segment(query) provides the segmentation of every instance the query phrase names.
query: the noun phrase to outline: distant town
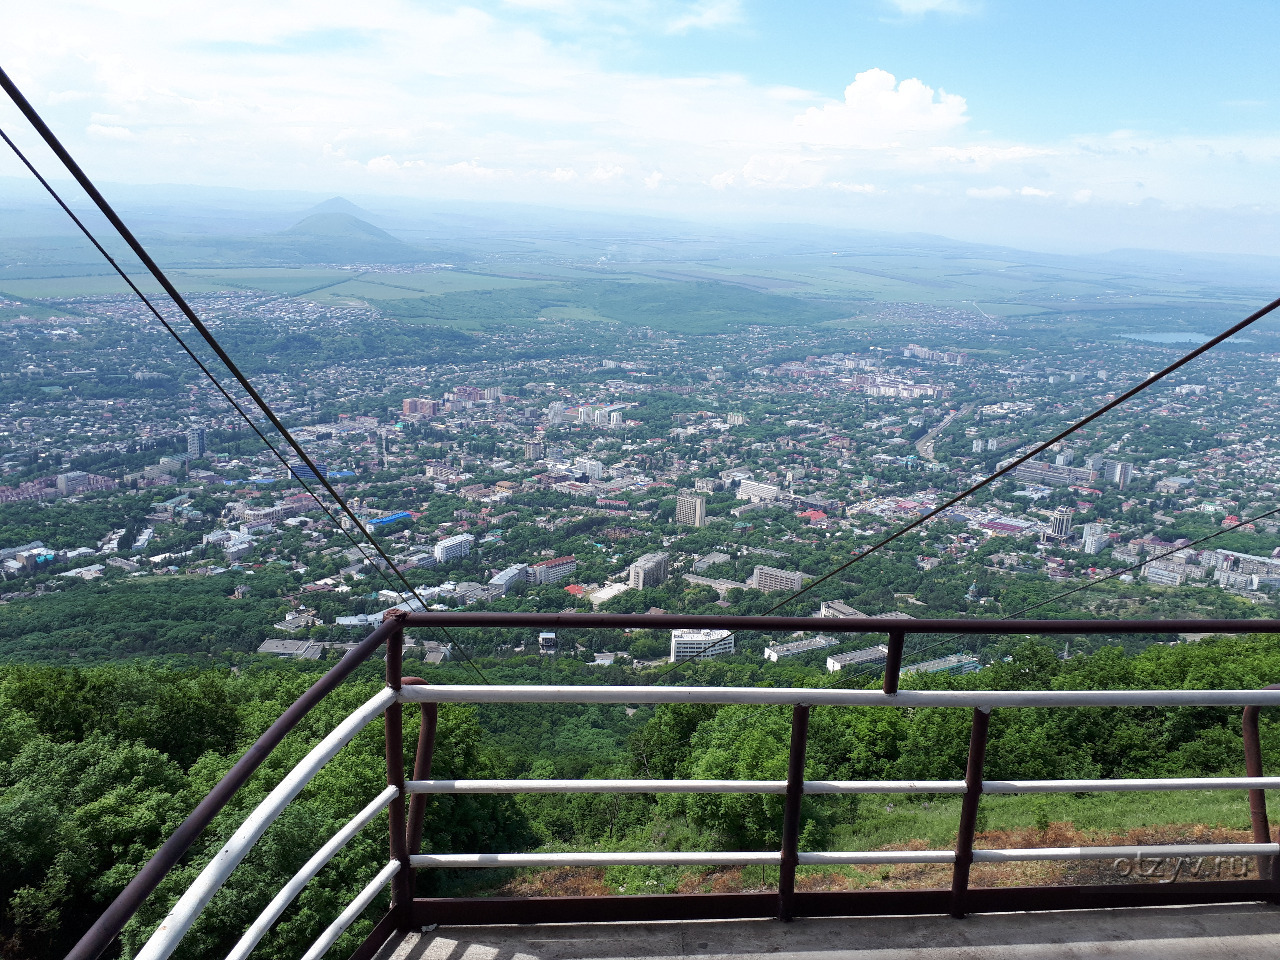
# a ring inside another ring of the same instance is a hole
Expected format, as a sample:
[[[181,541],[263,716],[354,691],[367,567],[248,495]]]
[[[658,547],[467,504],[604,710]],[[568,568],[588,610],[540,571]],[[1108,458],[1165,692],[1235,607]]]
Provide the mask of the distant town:
[[[943,333],[935,342],[849,342],[842,351],[806,333],[755,326],[732,336],[682,338],[640,327],[615,337],[606,356],[545,351],[545,329],[512,327],[484,336],[493,360],[388,369],[294,358],[306,371],[261,373],[261,388],[328,480],[349,500],[365,530],[338,530],[301,484],[323,495],[316,476],[293,457],[286,469],[215,393],[187,376],[162,349],[135,350],[144,320],[122,299],[67,300],[75,319],[6,322],[0,332],[19,361],[3,374],[10,385],[39,388],[40,400],[10,399],[0,416],[3,602],[29,601],[89,582],[224,576],[228,598],[253,596],[253,574],[269,565],[289,578],[258,645],[260,652],[311,659],[340,648],[394,607],[644,611],[699,607],[752,613],[779,601],[906,520],[919,516],[1160,365],[1169,350],[1134,343],[1125,362],[1082,346],[1070,358],[1048,363],[1021,349],[980,349],[1003,336],[985,317],[920,307],[919,322]],[[802,597],[797,610],[819,616],[931,616],[1012,614],[1017,604],[1132,567],[1097,595],[1079,597],[1078,609],[1153,608],[1169,590],[1208,613],[1226,606],[1243,616],[1271,613],[1280,583],[1280,524],[1240,522],[1277,501],[1276,380],[1274,356],[1227,354],[1206,359],[1193,375],[1144,393],[1128,407],[930,522],[890,570],[857,570]],[[678,632],[635,649],[587,650],[543,636],[492,653],[586,656],[604,664],[741,655],[731,636]],[[291,299],[229,294],[199,304],[211,316],[268,317],[299,335],[334,335],[365,316],[360,310],[308,306]],[[770,661],[802,655],[834,671],[884,660],[874,637],[836,642],[816,625],[811,636],[747,646]],[[917,665],[917,670],[976,670],[980,660],[963,649]],[[375,535],[417,591],[410,598],[363,540]],[[90,344],[108,338],[117,344],[112,369],[91,370]],[[420,654],[437,661],[453,655],[449,643],[434,643]],[[1226,526],[1238,528],[1199,550],[1192,542]],[[574,340],[573,324],[546,321],[555,336]]]

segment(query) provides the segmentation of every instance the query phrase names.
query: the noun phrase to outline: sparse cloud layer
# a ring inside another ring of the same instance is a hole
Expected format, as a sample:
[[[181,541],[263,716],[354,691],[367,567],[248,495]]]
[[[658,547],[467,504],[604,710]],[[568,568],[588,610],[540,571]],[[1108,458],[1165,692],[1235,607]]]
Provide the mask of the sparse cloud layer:
[[[690,35],[753,29],[746,8],[736,0],[589,2],[514,0],[483,6],[391,0],[361,5],[325,0],[183,5],[112,0],[50,0],[9,10],[0,49],[2,63],[95,174],[104,179],[527,201],[673,212],[841,220],[891,229],[947,229],[991,215],[994,203],[1046,224],[1053,211],[1159,205],[1163,210],[1270,209],[1280,192],[1280,136],[1158,135],[1122,131],[1019,138],[987,133],[989,104],[949,85],[947,76],[900,74],[891,63],[858,63],[852,52],[842,93],[761,81],[744,71],[638,69],[615,50],[628,44],[686,42]],[[890,7],[909,16],[983,13],[976,5],[949,0],[895,0]],[[0,114],[5,129],[21,128],[8,108]],[[623,38],[613,45],[591,40],[607,35]],[[5,158],[0,174],[18,174]]]

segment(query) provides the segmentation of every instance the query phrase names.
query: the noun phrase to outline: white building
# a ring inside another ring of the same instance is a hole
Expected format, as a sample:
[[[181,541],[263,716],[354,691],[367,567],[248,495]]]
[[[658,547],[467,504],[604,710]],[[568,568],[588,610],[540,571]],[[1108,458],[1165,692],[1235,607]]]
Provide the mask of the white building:
[[[769,645],[764,652],[765,659],[776,662],[783,658],[797,655],[815,650],[825,649],[838,644],[839,640],[824,635],[778,645]]]
[[[757,565],[748,581],[748,585],[764,592],[787,590],[795,591],[802,588],[804,575],[797,571],[787,571],[763,565]]]
[[[675,519],[678,524],[692,525],[700,528],[706,526],[706,499],[686,492],[677,493]]]
[[[739,486],[738,498],[750,500],[754,502],[767,501],[772,501],[779,498],[781,491],[778,486],[749,479],[744,479]]]
[[[671,632],[671,642],[670,663],[693,658],[705,658],[734,652],[734,640],[731,631],[723,630],[676,629]]]
[[[501,588],[502,595],[506,594],[513,582],[524,582],[527,578],[528,564],[515,564],[501,571],[490,580],[490,584]]]
[[[643,589],[656,587],[667,579],[669,554],[662,552],[645,554],[629,566],[629,584],[632,589]]]
[[[887,645],[881,645],[829,656],[826,661],[826,666],[829,673],[838,672],[847,666],[854,666],[866,664],[883,663],[887,660],[888,650]]]
[[[447,538],[436,543],[433,552],[438,563],[444,563],[469,554],[475,541],[474,537],[469,534],[459,534]]]

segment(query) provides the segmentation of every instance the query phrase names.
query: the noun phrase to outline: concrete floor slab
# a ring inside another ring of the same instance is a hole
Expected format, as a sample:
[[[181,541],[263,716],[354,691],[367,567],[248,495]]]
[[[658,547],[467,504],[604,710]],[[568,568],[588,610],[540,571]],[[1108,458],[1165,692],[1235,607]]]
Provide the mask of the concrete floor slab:
[[[1148,958],[1187,957],[1205,960],[1274,960],[1280,956],[1280,908],[1257,903],[1205,906],[975,915],[962,920],[934,916],[798,919],[786,924],[773,920],[655,922],[642,924],[563,924],[473,927],[458,926],[411,934],[384,947],[377,960],[660,960],[769,957],[773,960],[1061,960],[1068,958]]]

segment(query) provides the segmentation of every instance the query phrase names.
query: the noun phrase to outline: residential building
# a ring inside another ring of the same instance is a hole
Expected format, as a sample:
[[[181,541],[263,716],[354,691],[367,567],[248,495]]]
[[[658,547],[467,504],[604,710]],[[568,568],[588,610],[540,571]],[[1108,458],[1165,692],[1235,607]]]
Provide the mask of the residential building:
[[[640,589],[655,587],[667,579],[668,573],[668,554],[664,552],[655,552],[644,555],[630,565],[629,572],[629,584],[631,588]]]
[[[207,454],[206,431],[205,427],[193,427],[187,430],[187,451],[192,459],[201,459]]]
[[[671,632],[671,641],[670,662],[676,662],[688,659],[705,658],[734,652],[734,639],[731,631],[723,630],[676,629]]]
[[[474,537],[469,534],[458,534],[437,542],[433,551],[437,563],[444,563],[468,555],[475,541]]]
[[[866,664],[883,663],[887,660],[888,650],[887,645],[882,644],[871,647],[829,656],[826,661],[826,667],[829,673],[839,672],[846,666],[857,666]]]
[[[527,578],[528,564],[515,564],[497,573],[490,581],[490,585],[501,587],[501,595],[505,595],[513,583],[524,582]]]
[[[603,478],[604,465],[601,461],[589,458],[580,457],[575,459],[573,466],[578,473],[586,475],[589,480],[598,481]]]
[[[787,571],[763,565],[757,565],[751,577],[748,581],[749,585],[764,592],[770,592],[786,590],[795,591],[802,588],[804,575],[797,571]]]
[[[823,601],[820,605],[818,616],[823,618],[846,617],[862,617],[867,616],[862,612],[849,606],[842,601]]]
[[[780,487],[754,480],[746,479],[739,484],[738,498],[756,502],[777,500],[781,493]]]
[[[981,665],[977,658],[967,654],[954,654],[902,668],[901,674],[905,675],[911,673],[940,673],[963,674],[977,671]]]
[[[540,655],[552,655],[557,652],[558,646],[557,635],[553,632],[540,632],[538,640],[538,646]]]
[[[571,555],[565,557],[555,558],[531,565],[526,572],[526,576],[529,581],[537,585],[553,584],[570,578],[576,570],[576,557]]]
[[[815,650],[825,649],[836,645],[840,642],[832,637],[818,636],[812,638],[789,642],[784,644],[768,646],[764,652],[764,658],[776,662],[783,658],[797,655]]]
[[[545,445],[540,441],[526,441],[524,445],[524,451],[525,459],[531,461],[537,461],[542,459],[545,455]]]
[[[677,494],[675,519],[678,524],[692,525],[699,528],[706,526],[706,499],[683,491]]]

